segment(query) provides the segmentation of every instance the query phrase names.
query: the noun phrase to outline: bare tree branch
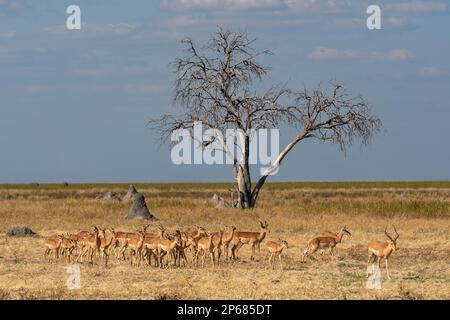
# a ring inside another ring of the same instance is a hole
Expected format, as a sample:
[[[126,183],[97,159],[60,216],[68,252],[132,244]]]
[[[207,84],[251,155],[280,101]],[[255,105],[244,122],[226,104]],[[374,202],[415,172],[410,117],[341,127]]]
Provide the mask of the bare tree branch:
[[[268,74],[269,68],[258,62],[259,57],[273,54],[269,50],[257,51],[254,47],[255,39],[245,32],[234,32],[220,28],[201,49],[189,38],[182,41],[184,56],[170,64],[175,76],[173,102],[184,109],[184,113],[178,116],[166,115],[152,121],[151,125],[163,139],[168,140],[172,133],[182,129],[192,130],[196,122],[201,122],[204,128],[217,130],[223,134],[198,141],[203,148],[213,146],[233,158],[235,177],[239,194],[238,205],[242,208],[254,207],[260,191],[268,176],[277,170],[288,153],[300,142],[305,139],[315,139],[336,144],[344,151],[357,139],[364,145],[369,143],[374,134],[378,133],[382,126],[381,120],[372,114],[366,101],[360,96],[350,96],[342,85],[332,82],[328,92],[319,87],[312,91],[305,88],[298,91],[288,89],[286,85],[273,86],[261,94],[252,86]],[[249,166],[251,136],[245,134],[240,141],[241,157],[236,157],[223,139],[227,129],[237,129],[246,133],[260,129],[281,128],[284,124],[296,129],[297,133],[281,152],[267,170],[263,173],[253,189]]]

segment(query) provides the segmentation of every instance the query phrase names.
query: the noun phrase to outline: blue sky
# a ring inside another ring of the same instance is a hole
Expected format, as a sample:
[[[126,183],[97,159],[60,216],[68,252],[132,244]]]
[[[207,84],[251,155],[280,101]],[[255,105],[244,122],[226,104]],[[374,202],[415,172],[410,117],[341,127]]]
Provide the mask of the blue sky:
[[[231,166],[176,166],[171,163],[169,144],[160,145],[147,125],[149,119],[167,112],[175,112],[171,103],[172,79],[167,64],[181,54],[180,40],[188,36],[201,44],[219,25],[237,30],[247,30],[258,39],[256,46],[261,49],[271,48],[276,54],[262,61],[272,66],[270,74],[260,87],[287,81],[292,88],[311,87],[333,80],[342,81],[354,94],[362,94],[370,103],[374,113],[382,118],[386,132],[377,136],[371,145],[361,149],[357,145],[344,154],[334,145],[307,142],[299,145],[286,159],[277,175],[270,181],[303,180],[437,180],[450,179],[450,76],[449,1],[323,0],[170,0],[156,1],[130,0],[45,0],[0,0],[0,182],[177,181],[231,181]],[[366,9],[369,4],[379,4],[382,10],[382,30],[370,31],[365,27]],[[65,30],[66,8],[71,4],[80,5],[82,13],[82,29],[78,31]],[[292,130],[281,130],[281,140],[285,144],[293,134]]]

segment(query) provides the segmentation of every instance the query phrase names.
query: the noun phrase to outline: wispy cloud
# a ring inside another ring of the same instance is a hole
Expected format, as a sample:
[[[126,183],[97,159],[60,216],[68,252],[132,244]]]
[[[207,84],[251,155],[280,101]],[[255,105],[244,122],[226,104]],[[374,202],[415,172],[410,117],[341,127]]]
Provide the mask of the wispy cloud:
[[[344,60],[355,59],[360,57],[360,53],[356,50],[348,49],[344,50],[342,49],[322,47],[316,47],[307,57],[313,60]]]
[[[312,60],[351,60],[364,59],[382,61],[403,61],[407,60],[412,59],[413,55],[410,51],[404,48],[394,49],[387,51],[382,51],[362,52],[358,50],[352,49],[343,49],[324,47],[316,47],[308,54],[308,58]]]
[[[450,75],[450,72],[447,70],[442,68],[434,67],[436,66],[432,66],[430,67],[426,67],[419,69],[418,73],[421,77],[428,78],[438,78],[445,77]]]
[[[102,24],[86,23],[81,24],[81,30],[69,30],[64,26],[56,26],[45,29],[48,33],[56,35],[69,35],[86,36],[90,37],[94,36],[111,35],[115,36],[130,34],[136,30],[136,25],[132,24],[123,23],[115,24]]]
[[[179,15],[181,16],[176,16],[172,18],[170,18],[163,23],[164,26],[174,28],[181,28],[198,26],[202,24],[201,19],[188,15]]]
[[[283,2],[288,9],[298,11],[315,11],[328,10],[326,11],[332,10],[334,11],[352,7],[353,4],[351,0],[285,0],[281,2]]]
[[[442,12],[447,11],[448,7],[446,3],[442,2],[430,1],[414,1],[410,2],[403,2],[391,4],[387,5],[387,9],[403,13],[412,13],[416,14],[427,13],[431,13]]]
[[[412,59],[413,56],[411,52],[407,49],[403,48],[398,48],[400,49],[393,49],[386,52],[371,52],[369,57],[375,60],[388,61],[403,61]]]
[[[225,9],[237,9],[260,8],[275,8],[280,7],[284,4],[284,0],[161,0],[161,7],[165,9],[175,10],[190,9],[219,9],[217,8]]]
[[[348,8],[352,6],[352,0],[161,0],[161,8],[172,10],[199,9],[216,9],[227,10],[250,9],[284,9],[296,11],[306,11],[329,10],[339,10],[343,8]]]
[[[401,29],[411,28],[416,26],[417,24],[415,19],[411,17],[407,17],[393,16],[391,17],[387,16],[382,19],[382,29],[394,30]],[[335,26],[343,28],[353,28],[366,29],[366,19],[363,17],[343,17],[341,18],[336,18],[334,21]]]

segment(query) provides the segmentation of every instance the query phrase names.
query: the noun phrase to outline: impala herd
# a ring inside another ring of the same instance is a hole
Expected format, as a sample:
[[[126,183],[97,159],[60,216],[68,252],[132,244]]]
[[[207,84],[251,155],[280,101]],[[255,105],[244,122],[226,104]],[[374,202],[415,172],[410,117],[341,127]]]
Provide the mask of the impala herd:
[[[217,232],[208,232],[205,228],[198,226],[184,230],[167,231],[160,223],[158,227],[158,231],[154,233],[147,233],[148,224],[135,232],[129,232],[117,231],[112,228],[101,228],[95,225],[91,231],[81,231],[75,234],[55,234],[44,240],[45,251],[44,255],[49,262],[53,259],[63,259],[82,263],[84,259],[88,259],[90,263],[94,265],[94,259],[100,259],[107,267],[110,254],[114,255],[117,260],[140,266],[142,264],[163,268],[171,266],[189,266],[189,260],[186,253],[191,253],[191,263],[204,267],[207,257],[213,266],[218,265],[221,259],[228,260],[237,260],[240,248],[247,243],[251,248],[251,260],[255,259],[256,250],[260,254],[260,247],[268,232],[268,223],[260,221],[260,230],[255,232],[237,231],[235,226],[228,226]],[[306,262],[307,258],[319,250],[328,249],[331,256],[334,256],[334,248],[340,243],[345,235],[351,236],[350,230],[343,226],[338,233],[323,231],[309,241],[306,248],[303,252],[302,262]],[[385,260],[387,275],[389,279],[388,260],[390,256],[397,248],[397,240],[399,236],[394,226],[395,236],[391,236],[385,228],[386,242],[375,241],[368,244],[368,265],[376,261],[379,268],[383,257]],[[265,242],[265,246],[269,265],[274,269],[275,265],[274,257],[278,257],[279,263],[282,270],[282,250],[289,248],[287,241],[280,239]]]

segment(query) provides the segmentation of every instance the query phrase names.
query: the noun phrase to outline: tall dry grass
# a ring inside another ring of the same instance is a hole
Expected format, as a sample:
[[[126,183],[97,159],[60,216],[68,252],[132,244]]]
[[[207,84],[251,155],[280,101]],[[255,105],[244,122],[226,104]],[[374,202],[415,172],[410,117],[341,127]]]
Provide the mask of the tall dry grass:
[[[68,290],[66,286],[67,272],[65,263],[47,263],[43,256],[43,237],[58,232],[71,232],[88,229],[93,225],[106,226],[133,231],[142,225],[143,221],[126,221],[122,219],[129,209],[129,203],[96,201],[95,197],[111,189],[125,193],[127,187],[100,185],[63,188],[25,188],[13,187],[0,189],[0,299],[109,299],[113,298],[172,299],[242,299],[425,299],[450,298],[450,188],[427,186],[423,188],[345,188],[299,187],[295,185],[270,186],[262,192],[259,207],[251,211],[217,210],[209,200],[216,191],[227,197],[226,188],[190,185],[186,188],[164,184],[159,189],[158,185],[141,186],[151,209],[164,225],[173,229],[199,224],[211,231],[233,224],[240,230],[258,230],[258,219],[266,220],[270,223],[267,239],[285,238],[291,246],[285,253],[285,270],[269,270],[265,261],[249,261],[250,250],[244,246],[240,253],[242,259],[237,262],[226,262],[215,268],[209,265],[204,269],[193,266],[163,270],[151,268],[132,268],[111,258],[110,267],[106,269],[99,263],[93,266],[81,264],[81,290]],[[384,268],[382,290],[368,290],[365,285],[366,259],[366,246],[369,241],[383,238],[384,227],[396,225],[400,234],[398,251],[394,252],[390,260],[391,281],[387,280]],[[337,247],[337,258],[318,255],[306,264],[300,263],[301,253],[310,238],[323,229],[335,230],[345,224],[352,233],[352,238],[347,238]],[[16,225],[27,225],[39,234],[35,237],[25,238],[5,237],[5,231]]]

